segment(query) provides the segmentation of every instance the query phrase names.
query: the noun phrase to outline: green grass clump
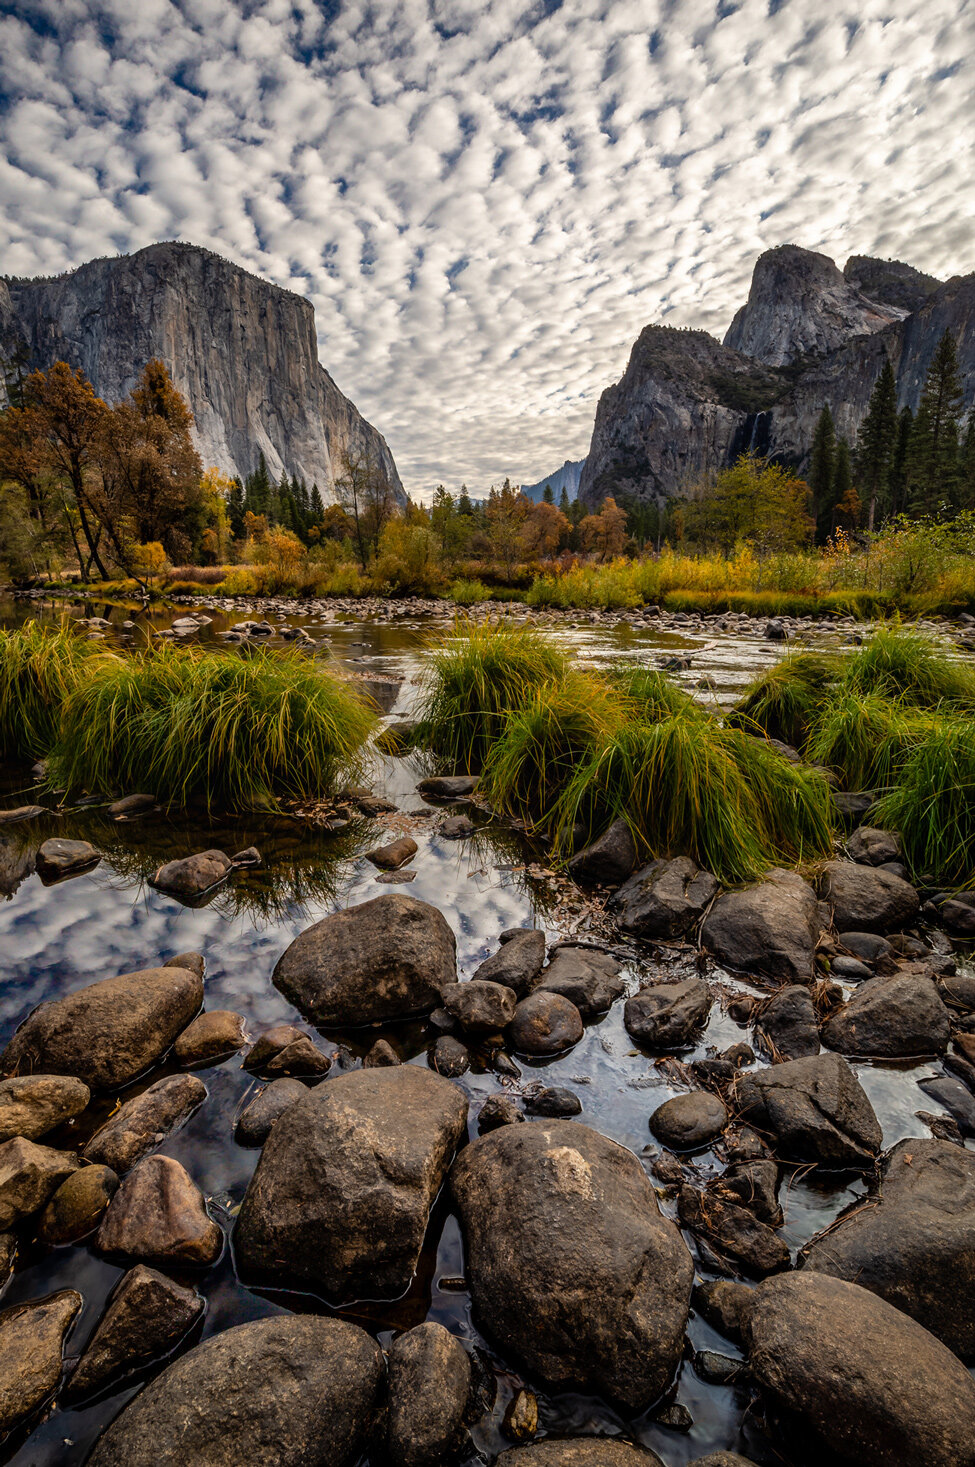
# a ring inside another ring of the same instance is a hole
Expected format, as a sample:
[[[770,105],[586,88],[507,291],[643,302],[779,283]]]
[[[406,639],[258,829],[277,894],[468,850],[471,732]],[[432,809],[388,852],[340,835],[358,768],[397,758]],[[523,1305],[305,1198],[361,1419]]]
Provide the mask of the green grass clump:
[[[339,773],[354,770],[362,744],[375,726],[374,715],[346,684],[323,672],[299,653],[262,650],[252,655],[164,646],[145,655],[113,660],[79,683],[66,702],[60,737],[50,759],[52,777],[67,788],[106,794],[118,789],[146,789],[168,804],[200,803],[223,810],[275,809],[282,798],[308,798],[328,792]]]
[[[879,628],[865,645],[850,657],[844,676],[845,686],[853,693],[875,694],[925,708],[933,708],[946,702],[975,708],[975,669],[947,657],[932,640],[921,635],[890,628]]]
[[[452,636],[432,654],[428,681],[420,712],[418,737],[456,772],[479,772],[495,740],[501,735],[509,713],[526,708],[536,692],[544,686],[564,681],[568,661],[549,640],[532,631],[499,620],[478,624],[459,621]]]
[[[58,736],[64,703],[77,687],[83,675],[88,675],[95,667],[113,664],[118,660],[110,653],[82,640],[64,623],[57,629],[47,628],[31,620],[16,630],[0,632],[0,753],[5,757],[39,758],[45,756]]]
[[[878,826],[900,832],[906,861],[915,878],[950,888],[975,886],[975,726],[970,719],[939,720],[917,744],[900,771],[897,785],[879,802],[874,815]]]
[[[810,731],[819,718],[841,669],[839,658],[815,652],[801,651],[791,653],[765,672],[748,687],[728,718],[728,726],[761,731],[800,750],[804,747]]]
[[[655,669],[631,664],[622,664],[610,670],[608,680],[635,708],[639,717],[646,722],[655,722],[672,715],[707,717],[707,713],[697,701],[663,673]]]
[[[461,578],[452,583],[448,592],[449,598],[459,605],[469,606],[490,600],[491,591],[484,583],[477,579],[467,579]]]
[[[811,732],[806,748],[807,759],[832,770],[847,790],[887,789],[899,777],[906,760],[918,743],[931,732],[932,715],[876,693],[866,694],[848,691],[844,688],[825,706]]]

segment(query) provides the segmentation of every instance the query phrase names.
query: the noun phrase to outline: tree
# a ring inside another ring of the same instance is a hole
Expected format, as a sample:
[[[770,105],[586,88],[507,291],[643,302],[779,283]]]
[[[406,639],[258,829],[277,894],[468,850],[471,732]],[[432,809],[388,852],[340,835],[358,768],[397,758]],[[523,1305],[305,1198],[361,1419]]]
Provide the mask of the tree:
[[[246,477],[244,485],[244,509],[255,515],[267,515],[272,495],[272,484],[264,453],[260,451],[257,468]]]
[[[562,539],[568,534],[570,527],[568,520],[552,503],[544,500],[531,508],[525,519],[521,533],[522,550],[527,558],[544,559],[555,554]]]
[[[910,452],[914,426],[914,416],[908,405],[901,410],[898,419],[897,434],[888,479],[890,498],[890,511],[892,516],[903,513],[907,505]]]
[[[913,509],[931,513],[944,505],[956,505],[960,476],[959,453],[959,421],[962,403],[962,389],[958,365],[956,340],[950,330],[945,330],[930,364],[922,392],[911,443],[909,474]]]
[[[235,541],[244,537],[244,494],[243,485],[239,477],[235,477],[227,496],[227,510],[230,532]]]
[[[470,499],[468,490],[466,484],[462,484],[457,502],[457,512],[460,517],[470,520],[474,519],[474,507]]]
[[[550,483],[546,483],[543,491],[542,502],[549,505],[554,505],[554,494]]]
[[[570,502],[567,490],[563,484],[560,495],[559,504],[559,511],[568,518],[570,517]]]
[[[769,553],[796,549],[810,539],[814,526],[807,512],[808,485],[789,470],[756,455],[742,455],[733,466],[720,472],[713,482],[704,482],[689,493],[684,512],[685,532],[690,539],[708,548],[717,548],[729,555],[739,543],[753,544],[762,558]]]
[[[897,392],[895,376],[890,358],[886,358],[874,386],[866,414],[861,426],[857,446],[856,465],[858,482],[867,503],[867,529],[871,534],[874,530],[878,505],[883,516],[890,511],[890,476],[898,436]]]
[[[43,456],[45,472],[57,487],[62,508],[74,539],[82,574],[87,577],[93,564],[103,580],[109,578],[101,552],[102,532],[91,496],[92,485],[97,472],[97,456],[110,410],[105,402],[96,395],[81,370],[73,372],[65,362],[57,362],[46,372],[36,371],[28,377],[23,388],[24,400],[38,452]],[[84,557],[74,532],[75,517],[89,554]]]
[[[365,571],[367,567],[369,550],[377,553],[383,529],[395,513],[396,503],[392,486],[382,468],[368,452],[353,443],[347,449],[341,460],[339,475],[334,484],[343,508],[352,522],[355,543],[361,567]]]
[[[832,528],[834,461],[836,448],[835,431],[832,415],[828,406],[824,405],[817,421],[812,443],[808,484],[811,496],[818,537],[822,543],[827,539]]]
[[[486,510],[487,530],[493,551],[503,563],[506,577],[510,581],[521,549],[521,530],[530,508],[528,499],[506,478],[500,489],[492,486]]]
[[[626,542],[626,530],[627,518],[625,510],[620,507],[612,497],[608,497],[603,503],[599,512],[584,517],[579,524],[579,537],[583,549],[589,553],[593,553],[603,560],[609,560],[622,553]]]
[[[853,482],[851,453],[846,439],[841,437],[836,446],[832,492],[832,522],[830,526],[830,537],[834,536],[838,527],[847,530],[854,528],[859,520],[861,508],[860,500]]]

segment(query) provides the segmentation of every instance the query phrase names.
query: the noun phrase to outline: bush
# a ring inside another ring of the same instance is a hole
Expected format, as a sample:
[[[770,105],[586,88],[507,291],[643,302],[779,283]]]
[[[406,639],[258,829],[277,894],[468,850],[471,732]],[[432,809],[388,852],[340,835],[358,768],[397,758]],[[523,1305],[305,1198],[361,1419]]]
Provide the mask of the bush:
[[[469,606],[489,600],[491,595],[489,588],[482,581],[475,579],[458,579],[451,584],[447,593],[449,598],[459,605],[464,606]]]

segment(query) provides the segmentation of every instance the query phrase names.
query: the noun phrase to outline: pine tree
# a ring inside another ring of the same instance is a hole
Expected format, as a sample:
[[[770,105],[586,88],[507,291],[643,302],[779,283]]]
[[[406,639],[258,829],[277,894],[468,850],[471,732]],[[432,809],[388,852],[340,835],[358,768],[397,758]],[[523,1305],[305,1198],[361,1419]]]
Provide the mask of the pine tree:
[[[564,514],[567,518],[570,516],[570,500],[565,486],[563,485],[560,496],[559,505],[560,512]]]
[[[888,478],[890,505],[890,514],[895,515],[903,513],[907,507],[909,461],[914,428],[914,416],[909,406],[904,406],[898,418],[897,435]]]
[[[975,407],[969,414],[967,430],[964,436],[960,453],[958,503],[960,509],[975,509]]]
[[[231,534],[234,539],[242,539],[245,531],[244,516],[245,509],[244,496],[244,489],[240,479],[235,477],[227,497],[227,507],[228,521]]]
[[[320,489],[315,481],[312,487],[310,499],[310,515],[311,523],[320,527],[325,517],[325,508]]]
[[[244,488],[244,500],[245,510],[257,515],[264,515],[268,513],[272,489],[270,476],[263,451],[260,451],[257,468],[246,478]]]
[[[469,496],[469,494],[466,484],[462,484],[456,505],[458,516],[471,520],[474,516],[474,508]]]
[[[931,362],[923,388],[912,441],[910,459],[911,508],[920,512],[934,513],[943,506],[956,504],[960,476],[958,432],[962,398],[962,390],[958,366],[956,341],[950,330],[945,330]]]
[[[859,517],[860,504],[853,482],[852,459],[848,442],[845,438],[840,438],[836,446],[832,490],[832,520],[829,533],[835,534],[836,529],[841,526],[846,529],[853,527]]]
[[[550,504],[554,505],[554,494],[550,483],[546,483],[543,492],[542,499],[544,503]]]
[[[861,426],[857,447],[857,475],[860,487],[867,501],[867,531],[873,532],[878,506],[882,516],[890,509],[890,473],[897,440],[898,426],[896,381],[890,358],[885,358],[884,364],[876,380],[865,417]]]
[[[817,526],[817,534],[820,541],[825,542],[832,530],[834,463],[836,449],[835,430],[831,412],[828,405],[823,407],[817,421],[812,443],[809,476],[808,481],[813,503],[813,512]]]

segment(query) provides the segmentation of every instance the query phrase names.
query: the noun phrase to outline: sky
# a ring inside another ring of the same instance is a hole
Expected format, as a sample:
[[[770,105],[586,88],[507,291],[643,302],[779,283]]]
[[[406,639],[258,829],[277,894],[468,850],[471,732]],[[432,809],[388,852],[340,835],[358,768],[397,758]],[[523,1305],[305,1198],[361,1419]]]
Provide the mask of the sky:
[[[638,331],[653,320],[723,333],[746,293],[755,256],[775,244],[794,242],[844,261],[851,253],[903,259],[942,278],[975,270],[975,0],[576,0],[0,0],[0,272],[43,275],[169,238],[201,244],[314,302],[323,364],[389,442],[407,489],[424,497],[437,482],[480,490],[505,476],[527,483],[586,453],[599,394],[621,375]]]

